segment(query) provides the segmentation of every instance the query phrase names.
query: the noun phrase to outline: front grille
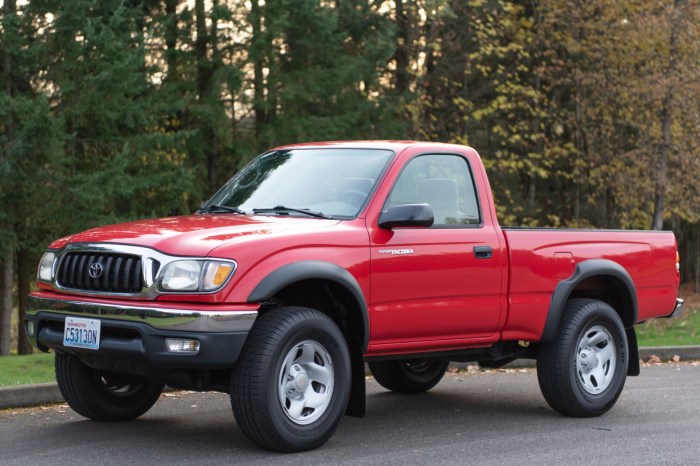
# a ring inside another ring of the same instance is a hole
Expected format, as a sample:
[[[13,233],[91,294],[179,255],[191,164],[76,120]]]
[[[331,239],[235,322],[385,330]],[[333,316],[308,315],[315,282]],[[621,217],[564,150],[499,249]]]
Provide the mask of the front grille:
[[[143,285],[142,261],[140,256],[125,254],[94,252],[72,252],[66,254],[61,262],[57,271],[57,281],[59,286],[70,289],[117,293],[137,293],[142,291]]]

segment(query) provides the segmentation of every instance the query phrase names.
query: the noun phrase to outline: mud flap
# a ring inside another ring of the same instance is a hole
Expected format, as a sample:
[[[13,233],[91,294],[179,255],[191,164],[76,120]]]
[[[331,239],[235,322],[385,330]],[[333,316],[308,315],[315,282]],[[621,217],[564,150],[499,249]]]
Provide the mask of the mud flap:
[[[351,348],[351,361],[352,367],[351,392],[345,414],[354,417],[364,417],[366,413],[366,393],[365,370],[365,364],[362,352],[358,346],[355,348]]]
[[[627,376],[638,376],[640,373],[639,355],[637,339],[635,329],[632,327],[626,329],[626,333],[628,342],[628,347],[629,355]]]

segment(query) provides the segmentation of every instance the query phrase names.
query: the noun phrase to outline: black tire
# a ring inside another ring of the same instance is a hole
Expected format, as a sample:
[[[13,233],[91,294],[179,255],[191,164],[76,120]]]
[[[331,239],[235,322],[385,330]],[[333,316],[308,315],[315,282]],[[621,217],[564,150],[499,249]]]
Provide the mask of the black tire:
[[[121,421],[134,419],[144,414],[155,404],[163,390],[163,385],[155,385],[134,381],[128,376],[92,369],[81,362],[76,356],[64,353],[57,352],[55,356],[55,369],[58,386],[65,400],[74,411],[87,418],[98,421]]]
[[[408,360],[397,360],[373,362],[368,363],[370,370],[379,384],[388,389],[396,392],[405,393],[418,393],[427,391],[434,387],[443,378],[450,361],[432,360],[406,359]]]
[[[350,394],[351,366],[349,351],[343,334],[330,317],[316,310],[300,307],[280,307],[259,317],[250,333],[240,356],[232,372],[231,389],[231,405],[238,426],[251,442],[270,451],[287,452],[304,451],[317,448],[329,439],[334,432],[346,408]]]
[[[553,409],[564,415],[576,417],[590,417],[599,416],[611,409],[618,399],[626,381],[629,354],[626,334],[620,318],[616,311],[606,303],[591,299],[572,299],[566,304],[554,343],[540,345],[537,363],[538,380],[544,398]]]

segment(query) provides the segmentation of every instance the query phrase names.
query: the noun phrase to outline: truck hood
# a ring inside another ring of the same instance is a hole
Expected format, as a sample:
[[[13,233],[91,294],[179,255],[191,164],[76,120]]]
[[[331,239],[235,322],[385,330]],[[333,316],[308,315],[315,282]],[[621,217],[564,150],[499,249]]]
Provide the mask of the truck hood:
[[[300,217],[268,216],[259,215],[255,216],[228,214],[222,215],[207,214],[153,219],[109,225],[93,229],[64,238],[53,243],[51,248],[60,248],[71,243],[115,243],[149,247],[167,254],[195,256],[206,256],[214,249],[225,244],[248,239],[253,235],[259,237],[274,235],[297,234],[315,231],[338,224],[339,220],[330,220]]]

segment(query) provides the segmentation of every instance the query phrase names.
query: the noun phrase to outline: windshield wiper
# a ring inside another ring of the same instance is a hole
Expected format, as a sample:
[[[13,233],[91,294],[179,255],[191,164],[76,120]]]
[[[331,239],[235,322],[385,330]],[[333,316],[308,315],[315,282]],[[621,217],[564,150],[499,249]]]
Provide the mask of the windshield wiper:
[[[238,214],[245,215],[245,211],[242,210],[236,207],[227,206],[219,205],[210,205],[205,208],[200,210],[200,212],[205,213],[210,213],[217,210],[234,213]]]
[[[308,209],[301,209],[280,205],[278,205],[272,208],[261,208],[253,209],[253,213],[262,213],[271,212],[275,213],[288,212],[292,212],[304,214],[313,217],[317,218],[330,219],[334,218],[321,212],[312,211]]]

